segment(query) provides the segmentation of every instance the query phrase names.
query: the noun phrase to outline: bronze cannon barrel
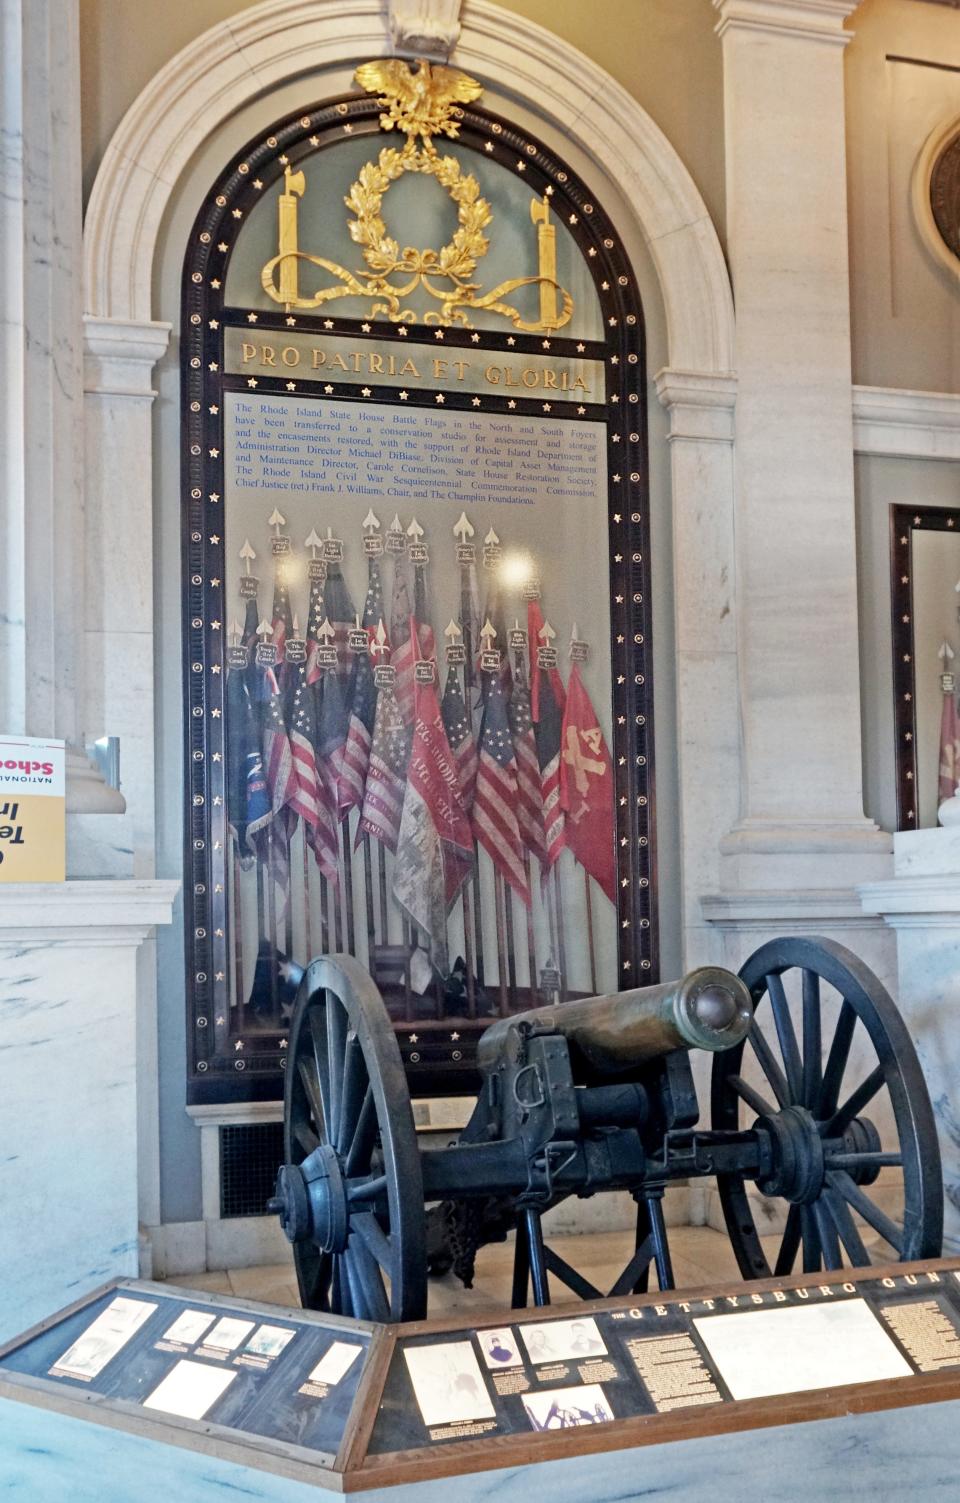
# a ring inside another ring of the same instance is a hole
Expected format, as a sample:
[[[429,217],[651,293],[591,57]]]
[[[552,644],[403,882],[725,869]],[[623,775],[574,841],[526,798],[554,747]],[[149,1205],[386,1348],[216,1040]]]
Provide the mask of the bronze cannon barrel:
[[[676,981],[534,1009],[497,1021],[483,1033],[478,1045],[478,1064],[485,1073],[496,1068],[511,1032],[524,1023],[540,1029],[558,1029],[593,1072],[603,1075],[622,1074],[641,1062],[675,1050],[697,1048],[715,1052],[731,1048],[745,1037],[753,1020],[753,1007],[749,991],[737,975],[719,967],[700,967]]]

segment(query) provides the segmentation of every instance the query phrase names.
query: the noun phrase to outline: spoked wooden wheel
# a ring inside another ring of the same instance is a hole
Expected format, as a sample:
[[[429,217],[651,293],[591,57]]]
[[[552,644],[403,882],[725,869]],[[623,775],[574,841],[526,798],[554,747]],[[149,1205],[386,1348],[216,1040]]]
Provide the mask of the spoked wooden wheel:
[[[712,1101],[713,1127],[729,1131],[753,1127],[771,1152],[755,1182],[764,1194],[788,1200],[790,1205],[773,1273],[790,1274],[802,1249],[803,1272],[938,1256],[942,1244],[943,1195],[937,1135],[926,1086],[913,1044],[892,999],[871,971],[843,946],[827,939],[785,938],[763,945],[739,972],[753,998],[758,1020],[745,1042],[714,1057]],[[730,1173],[717,1176],[722,1207],[739,1268],[746,1278],[768,1277],[772,1271],[761,1244],[743,1176]],[[776,1043],[759,1026],[772,1013]]]
[[[270,1208],[278,1214],[292,1244],[303,1306],[372,1320],[397,1322],[425,1317],[427,1290],[424,1204],[421,1167],[408,1089],[396,1037],[381,997],[368,972],[352,957],[336,956],[312,961],[302,981],[291,1026],[286,1073],[284,1124],[285,1159]]]

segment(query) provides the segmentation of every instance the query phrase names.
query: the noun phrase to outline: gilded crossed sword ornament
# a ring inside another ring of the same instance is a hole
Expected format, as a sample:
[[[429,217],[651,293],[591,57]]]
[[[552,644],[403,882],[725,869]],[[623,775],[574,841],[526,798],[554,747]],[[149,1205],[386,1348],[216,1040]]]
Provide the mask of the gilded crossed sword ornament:
[[[489,202],[481,196],[479,183],[452,155],[440,156],[432,138],[441,134],[456,140],[463,111],[458,107],[480,97],[483,85],[458,70],[420,61],[416,73],[402,60],[368,62],[356,70],[355,79],[367,92],[379,95],[381,129],[398,131],[407,138],[404,147],[383,147],[376,161],[366,161],[344,202],[354,216],[348,227],[352,240],[361,247],[366,269],[353,270],[298,248],[298,205],[306,190],[305,171],[285,168],[284,190],[279,197],[278,254],[265,264],[260,276],[265,293],[287,310],[317,308],[343,297],[370,299],[370,317],[381,313],[394,322],[417,323],[417,313],[403,302],[419,287],[439,304],[422,315],[426,324],[470,326],[469,311],[482,310],[503,316],[520,332],[547,333],[563,328],[573,315],[574,299],[557,281],[556,230],[550,219],[549,197],[531,199],[531,220],[537,228],[538,273],[508,279],[485,293],[472,277],[491,244],[485,232],[494,218]],[[389,233],[380,212],[389,186],[409,171],[432,176],[457,205],[458,227],[451,240],[439,250],[403,246]],[[299,280],[301,262],[329,272],[337,281],[309,295],[301,294]],[[524,287],[539,289],[539,319],[529,321],[506,299]]]

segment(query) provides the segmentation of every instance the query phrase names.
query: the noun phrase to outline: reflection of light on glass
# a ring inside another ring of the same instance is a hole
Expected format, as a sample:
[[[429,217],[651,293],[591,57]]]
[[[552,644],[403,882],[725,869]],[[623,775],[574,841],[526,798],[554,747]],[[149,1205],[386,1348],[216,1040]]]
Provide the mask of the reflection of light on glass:
[[[298,587],[304,584],[306,577],[306,559],[294,556],[286,559],[283,565],[283,578],[288,587]]]
[[[500,561],[498,571],[501,584],[508,587],[518,588],[524,585],[534,572],[533,556],[525,550],[511,549],[505,551]]]

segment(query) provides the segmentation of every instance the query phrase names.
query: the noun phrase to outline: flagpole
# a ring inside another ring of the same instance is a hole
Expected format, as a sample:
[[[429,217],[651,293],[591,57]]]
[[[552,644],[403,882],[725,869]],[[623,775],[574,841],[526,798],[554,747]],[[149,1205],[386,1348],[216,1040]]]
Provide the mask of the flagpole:
[[[498,972],[501,1014],[506,1017],[509,1013],[509,998],[506,973],[504,932],[505,926],[504,912],[505,906],[502,875],[494,866],[494,885],[498,962]]]
[[[232,869],[233,873],[233,906],[234,942],[234,994],[232,1005],[241,1003],[245,995],[243,967],[242,905],[240,882],[241,868],[237,837],[232,833],[231,842],[233,857]]]
[[[568,997],[567,968],[563,922],[562,894],[559,876],[559,860],[553,865],[552,876],[554,918],[556,933],[558,961],[561,980],[560,988],[561,1002],[565,1002]]]
[[[524,847],[524,866],[528,891],[530,895],[530,903],[525,909],[530,1000],[534,1005],[538,988],[533,915],[533,898],[532,865],[529,847]],[[524,648],[526,648],[529,666],[527,688],[528,692],[533,678],[533,667],[532,650],[529,643],[527,633],[523,632],[517,619],[512,636],[514,640],[514,666],[518,680],[522,677],[524,666]]]
[[[460,621],[465,645],[464,672],[464,698],[467,717],[473,731],[472,714],[472,698],[474,686],[474,655],[475,649],[470,575],[475,566],[476,548],[469,540],[476,531],[463,512],[452,530],[457,541],[456,553],[460,568]],[[484,985],[483,935],[478,844],[473,840],[473,898],[472,902],[475,945],[476,981],[481,990]]]
[[[584,885],[586,908],[588,947],[590,970],[591,994],[597,995],[597,986],[592,899],[589,874],[584,867]]]
[[[309,963],[313,959],[312,938],[312,924],[310,879],[309,848],[306,836],[306,823],[302,825],[302,851],[304,894],[304,925],[305,963]]]

